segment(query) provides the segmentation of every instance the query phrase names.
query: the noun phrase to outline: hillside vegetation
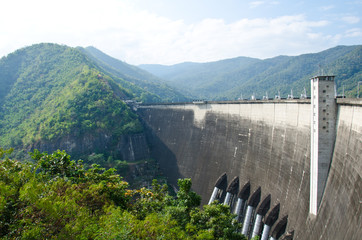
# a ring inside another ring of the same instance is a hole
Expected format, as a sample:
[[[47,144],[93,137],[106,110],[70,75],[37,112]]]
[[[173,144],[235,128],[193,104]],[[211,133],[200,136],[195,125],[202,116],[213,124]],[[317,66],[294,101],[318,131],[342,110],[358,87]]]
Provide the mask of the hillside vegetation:
[[[138,119],[137,115],[130,110],[123,100],[130,99],[141,101],[153,100],[161,101],[160,97],[104,71],[86,55],[78,49],[54,44],[38,44],[21,49],[0,59],[0,146],[7,147],[15,147],[29,150],[41,143],[54,142],[60,139],[79,139],[83,136],[97,136],[101,134],[112,139],[115,145],[121,135],[143,132],[143,128]]]
[[[184,63],[170,66],[156,65],[140,65],[140,67],[163,79],[167,83],[176,88],[182,93],[194,98],[212,99],[221,100],[227,99],[231,100],[236,99],[241,97],[248,98],[254,93],[260,99],[268,93],[269,97],[273,97],[280,91],[281,96],[285,97],[293,91],[294,96],[299,97],[305,87],[309,95],[310,89],[310,78],[316,75],[336,75],[337,93],[342,95],[342,91],[344,85],[346,95],[350,97],[356,97],[358,81],[362,81],[362,45],[356,46],[340,46],[323,51],[319,53],[305,54],[293,57],[287,56],[281,56],[264,60],[242,57],[207,63]]]
[[[134,92],[135,96],[140,96],[140,99],[143,99],[147,102],[163,101],[167,102],[176,101],[182,101],[187,100],[183,95],[176,91],[172,88],[166,85],[162,80],[146,71],[142,69],[135,66],[131,65],[109,56],[97,49],[93,47],[87,47],[85,48],[78,48],[81,50],[97,64],[100,68],[116,77],[116,81],[130,89]],[[144,89],[155,94],[162,99],[144,99]]]
[[[182,179],[178,180],[179,190],[175,199],[167,193],[167,185],[161,186],[154,180],[151,189],[142,188],[134,190],[128,189],[128,183],[124,181],[115,173],[114,169],[104,169],[95,164],[88,170],[84,168],[81,161],[75,162],[63,151],[57,151],[51,154],[42,153],[35,151],[31,153],[32,162],[24,163],[9,159],[8,155],[11,151],[0,148],[0,239],[142,239],[247,239],[236,231],[240,228],[240,224],[233,223],[234,216],[230,213],[229,207],[222,204],[205,205],[203,210],[199,210],[200,198],[195,192],[191,191],[191,179]]]
[[[131,93],[117,84],[109,77],[104,75],[92,66],[80,52],[71,48],[49,44],[43,44],[20,50],[1,60],[0,66],[1,70],[1,79],[5,79],[5,87],[1,89],[1,113],[0,117],[1,125],[1,144],[15,146],[22,143],[26,146],[41,140],[49,140],[69,134],[76,136],[89,131],[107,130],[118,134],[141,131],[142,129],[136,117],[119,98],[131,97]]]

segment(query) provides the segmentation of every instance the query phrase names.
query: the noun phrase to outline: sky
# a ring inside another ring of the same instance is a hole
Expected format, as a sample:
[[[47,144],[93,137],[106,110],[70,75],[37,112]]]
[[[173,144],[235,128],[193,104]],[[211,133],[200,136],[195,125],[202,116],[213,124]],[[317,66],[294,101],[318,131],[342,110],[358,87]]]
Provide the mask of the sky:
[[[93,46],[111,56],[133,65],[146,64],[162,64],[169,65],[188,61],[197,62],[207,62],[242,56],[264,59],[282,55],[296,56],[302,54],[319,52],[340,45],[362,45],[362,0],[272,0],[268,1],[226,0],[61,0],[2,0],[0,6],[0,58],[20,48],[43,42],[57,43],[73,47],[82,47]]]

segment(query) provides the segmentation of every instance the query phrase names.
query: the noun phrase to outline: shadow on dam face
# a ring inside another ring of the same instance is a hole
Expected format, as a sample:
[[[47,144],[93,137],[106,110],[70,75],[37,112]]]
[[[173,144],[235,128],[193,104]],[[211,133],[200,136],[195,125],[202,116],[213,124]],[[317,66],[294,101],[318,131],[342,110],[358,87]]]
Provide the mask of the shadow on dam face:
[[[177,188],[177,180],[184,177],[180,172],[178,166],[175,155],[163,142],[158,136],[151,131],[147,130],[149,131],[146,131],[146,137],[151,154],[151,157],[156,158],[159,163],[160,168],[162,171],[166,176],[168,180],[168,183],[172,185],[173,188]]]

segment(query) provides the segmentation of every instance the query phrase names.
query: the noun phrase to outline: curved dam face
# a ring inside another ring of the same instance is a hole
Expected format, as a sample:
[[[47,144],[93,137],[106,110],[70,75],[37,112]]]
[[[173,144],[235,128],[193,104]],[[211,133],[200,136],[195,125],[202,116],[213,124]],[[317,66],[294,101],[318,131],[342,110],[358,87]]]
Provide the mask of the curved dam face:
[[[357,239],[361,236],[362,166],[361,160],[362,138],[362,103],[352,104],[348,102],[338,104],[337,117],[337,135],[328,179],[317,215],[309,214],[310,168],[311,105],[309,100],[278,100],[280,101],[228,102],[210,102],[199,104],[170,104],[142,106],[137,110],[147,127],[147,137],[152,156],[158,160],[163,171],[174,186],[178,178],[186,177],[192,179],[194,190],[202,196],[203,204],[207,204],[214,188],[216,179],[225,172],[229,182],[235,177],[239,177],[240,189],[248,182],[250,183],[250,195],[258,193],[258,201],[252,200],[255,207],[264,201],[263,212],[272,211],[274,206],[278,206],[277,219],[287,219],[286,232],[292,232],[292,239]],[[271,228],[271,233],[279,228],[274,224]],[[265,224],[266,217],[260,216]],[[280,237],[276,234],[275,240]]]

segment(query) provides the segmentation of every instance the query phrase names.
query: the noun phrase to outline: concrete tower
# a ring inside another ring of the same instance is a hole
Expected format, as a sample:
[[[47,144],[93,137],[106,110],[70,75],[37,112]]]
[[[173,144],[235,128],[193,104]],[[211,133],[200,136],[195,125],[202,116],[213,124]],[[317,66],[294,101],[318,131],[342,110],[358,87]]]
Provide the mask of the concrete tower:
[[[310,174],[310,213],[316,215],[322,198],[328,175],[332,157],[336,132],[335,128],[336,126],[336,112],[335,87],[334,76],[316,76],[311,79],[311,151]]]

